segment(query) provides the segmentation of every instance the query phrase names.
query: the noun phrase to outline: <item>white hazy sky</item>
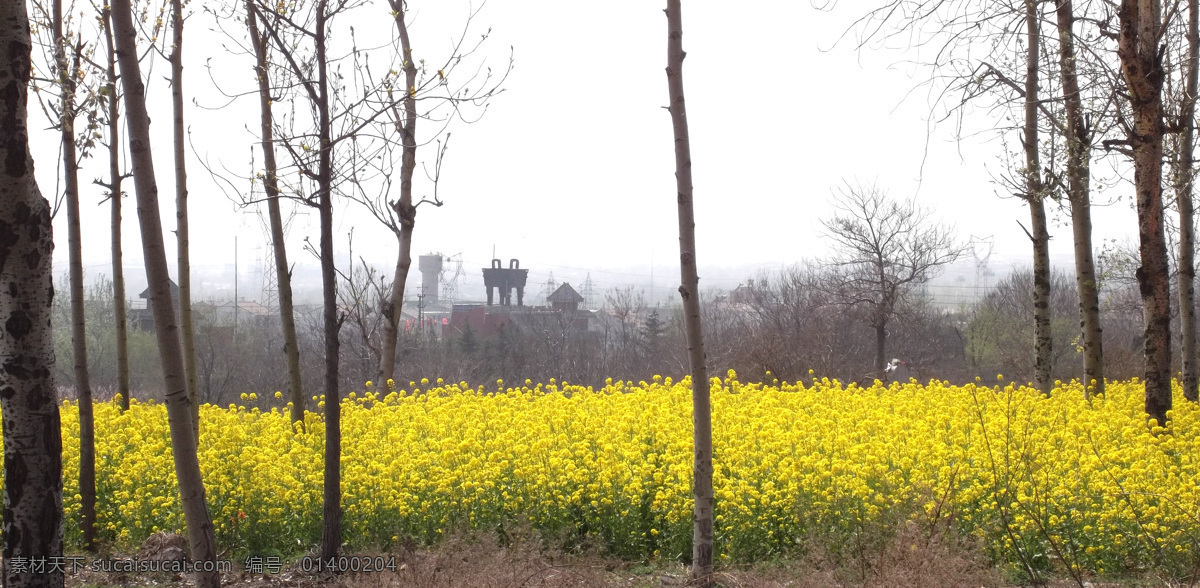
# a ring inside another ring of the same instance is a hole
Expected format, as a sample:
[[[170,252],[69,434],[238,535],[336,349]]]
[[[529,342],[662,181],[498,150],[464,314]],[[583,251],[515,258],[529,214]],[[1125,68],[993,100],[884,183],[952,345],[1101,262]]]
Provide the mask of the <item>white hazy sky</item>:
[[[1022,262],[1030,247],[1017,221],[1028,222],[1020,200],[998,198],[1002,145],[993,132],[958,142],[950,125],[935,127],[927,140],[929,102],[924,90],[913,91],[925,74],[901,63],[914,56],[901,51],[862,50],[836,40],[862,8],[845,2],[832,13],[819,11],[803,0],[747,0],[738,3],[684,2],[685,81],[691,135],[702,286],[730,288],[752,273],[827,254],[817,221],[830,213],[831,190],[845,181],[873,182],[898,197],[915,196],[958,230],[959,237],[992,236],[1003,267]],[[511,48],[516,67],[480,122],[456,126],[439,187],[443,208],[420,207],[412,250],[460,255],[473,280],[492,257],[519,258],[535,284],[549,273],[577,284],[589,271],[598,289],[646,281],[651,269],[664,292],[679,278],[673,149],[665,73],[666,22],[662,2],[618,0],[600,5],[556,0],[490,0],[475,19],[476,31],[493,30],[484,53],[490,66],[504,68]],[[189,165],[193,264],[198,272],[218,274],[233,261],[236,235],[240,268],[252,269],[267,252],[257,215],[236,208],[198,162],[247,173],[258,102],[250,95],[224,107],[204,65],[212,57],[212,76],[229,93],[253,88],[250,57],[225,55],[211,15],[195,9],[187,24],[185,88],[196,101],[185,115],[193,137]],[[411,0],[416,57],[440,62],[470,7],[461,0]],[[165,229],[174,228],[168,65],[159,57],[150,74],[154,143]],[[82,169],[85,258],[88,275],[109,274],[108,206],[99,206],[103,152]],[[335,222],[339,260],[348,256],[345,234],[355,226],[354,254],[384,269],[394,266],[396,240],[354,208],[341,207]],[[40,184],[48,197],[56,187],[57,133],[47,130],[33,134]],[[131,291],[144,283],[132,197],[126,197],[125,246]],[[1097,236],[1127,235],[1135,225],[1127,202],[1096,209]],[[391,33],[386,2],[378,1],[346,18],[360,36]],[[289,236],[290,258],[303,264],[315,261],[300,248],[305,236],[317,240],[316,211],[296,217]],[[1061,221],[1053,228],[1052,253],[1069,264],[1070,231]],[[65,212],[56,221],[59,272],[65,265]],[[981,116],[967,122],[977,131],[993,124]],[[430,194],[429,182],[418,182],[416,195]],[[201,285],[202,294],[220,286],[212,280]],[[432,149],[418,154],[419,162],[432,161]]]

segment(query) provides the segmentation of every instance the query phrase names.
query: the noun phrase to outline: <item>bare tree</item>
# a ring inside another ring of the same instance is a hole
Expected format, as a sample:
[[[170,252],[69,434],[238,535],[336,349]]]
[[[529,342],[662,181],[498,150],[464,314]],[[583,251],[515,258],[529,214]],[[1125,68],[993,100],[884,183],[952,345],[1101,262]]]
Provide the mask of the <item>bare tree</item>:
[[[410,39],[408,1],[389,0],[399,43],[399,69],[403,74],[403,82],[388,75],[379,85],[369,78],[364,85],[370,87],[382,85],[383,92],[375,109],[388,114],[380,140],[379,154],[371,165],[380,177],[382,187],[377,197],[368,197],[364,191],[349,195],[361,204],[395,236],[399,248],[390,293],[384,302],[380,360],[376,379],[380,384],[392,379],[395,371],[396,349],[404,293],[411,264],[411,242],[418,207],[422,204],[441,206],[437,186],[450,135],[446,129],[456,120],[470,122],[478,119],[466,119],[464,109],[485,111],[491,99],[503,91],[502,86],[512,68],[511,57],[507,68],[498,76],[489,68],[464,74],[461,69],[488,39],[489,33],[482,34],[473,45],[467,46],[468,33],[479,10],[471,12],[447,57],[434,65],[416,56]],[[435,145],[432,172],[425,170],[433,187],[432,197],[414,198],[414,173],[416,169],[418,149],[426,145]],[[398,200],[391,195],[395,141],[393,134],[399,135],[400,157]],[[433,129],[424,137],[418,137],[418,126]],[[432,104],[419,112],[420,104]],[[436,74],[429,73],[436,66]]]
[[[264,157],[264,170],[263,181],[266,192],[273,256],[279,293],[279,308],[284,345],[284,354],[287,365],[288,395],[292,405],[290,414],[293,424],[303,424],[305,407],[291,284],[291,272],[287,257],[280,201],[281,194],[278,176],[278,168],[275,156],[273,102],[269,77],[268,52],[269,36],[264,32],[260,32],[257,22],[259,13],[253,0],[246,0],[246,20],[250,38],[256,60],[256,76],[261,117],[260,122],[261,141]]]
[[[120,122],[119,118],[120,102],[117,83],[116,61],[111,24],[111,7],[105,6],[101,11],[100,19],[107,50],[106,67],[104,71],[106,86],[101,98],[107,109],[109,179],[107,183],[96,181],[108,190],[111,210],[111,248],[113,276],[112,281],[113,293],[117,374],[116,393],[120,395],[121,410],[129,410],[131,396],[127,328],[125,283],[123,265],[122,238],[122,200],[124,196],[122,189],[123,175],[120,164]]]
[[[34,18],[42,35],[48,33],[51,37],[42,41],[49,54],[45,60],[48,71],[43,74],[49,94],[57,97],[56,103],[42,107],[59,131],[63,191],[61,197],[67,208],[68,242],[68,288],[71,307],[72,377],[75,386],[80,422],[80,453],[79,472],[81,503],[81,526],[85,549],[93,549],[95,538],[95,446],[92,392],[90,381],[85,317],[78,171],[80,159],[86,152],[88,143],[80,144],[76,130],[78,114],[89,106],[78,102],[78,95],[83,83],[82,68],[88,57],[82,37],[75,31],[70,30],[70,14],[64,14],[63,0],[52,0],[48,6],[43,2],[33,2]],[[73,9],[73,5],[67,7],[67,13]]]
[[[133,12],[129,0],[112,0],[113,28],[124,93],[131,159],[151,307],[160,354],[174,461],[188,534],[192,560],[214,562],[217,558],[212,522],[208,512],[198,458],[192,407],[186,389],[183,353],[174,314],[159,210],[157,185],[155,180],[144,85],[137,57],[137,34],[133,21]],[[220,584],[220,574],[215,571],[196,571],[195,582],[203,588],[217,588]]]
[[[318,210],[320,230],[319,245],[314,251],[321,263],[323,311],[325,426],[323,505],[323,524],[320,549],[322,558],[336,557],[341,544],[341,447],[339,371],[340,347],[339,332],[346,317],[338,309],[337,279],[333,239],[333,197],[340,180],[355,176],[346,159],[335,158],[335,152],[356,141],[360,133],[383,115],[380,109],[365,115],[361,111],[375,93],[375,89],[363,88],[361,97],[348,98],[341,83],[344,78],[339,71],[330,72],[331,64],[338,68],[342,60],[329,56],[329,42],[333,21],[340,15],[361,4],[360,0],[317,0],[312,4],[285,5],[256,0],[254,7],[278,59],[282,87],[306,104],[313,128],[300,132],[279,124],[274,131],[275,144],[287,151],[302,182],[311,183],[312,195],[301,199]]]
[[[317,75],[315,83],[306,83],[317,114],[318,159],[315,177],[320,221],[320,254],[323,289],[323,320],[325,347],[326,446],[324,456],[323,521],[320,552],[323,558],[336,557],[341,544],[341,500],[340,451],[341,447],[340,406],[341,397],[338,382],[340,343],[338,336],[344,318],[340,317],[336,307],[337,297],[332,232],[332,197],[334,177],[333,163],[332,104],[328,71],[327,39],[328,22],[342,5],[336,3],[331,11],[328,0],[317,0],[314,25],[312,29]],[[304,72],[296,71],[297,79],[306,79]]]
[[[401,47],[400,59],[405,82],[402,87],[404,111],[403,118],[396,112],[393,122],[401,137],[402,147],[402,162],[400,172],[400,198],[388,207],[387,223],[397,237],[399,246],[389,303],[383,312],[385,317],[377,381],[382,387],[393,378],[398,330],[398,323],[401,317],[404,290],[411,263],[411,240],[415,224],[416,206],[413,202],[412,189],[412,179],[416,164],[416,128],[417,122],[416,97],[417,71],[407,26],[407,3],[403,0],[389,0]]]
[[[810,368],[825,374],[850,374],[859,371],[852,366],[860,362],[861,346],[853,335],[859,326],[851,314],[841,312],[827,288],[832,272],[815,265],[804,264],[782,270],[778,275],[762,274],[745,287],[748,294],[744,300],[728,301],[723,306],[730,307],[730,315],[737,331],[743,332],[747,340],[730,342],[727,346],[737,350],[740,355],[756,369],[770,372],[781,379],[798,380],[805,376]],[[745,310],[738,313],[735,305],[745,305]],[[720,339],[705,339],[719,344]]]
[[[1032,233],[1030,237],[1033,244],[1033,271],[1034,361],[1034,384],[1044,395],[1049,396],[1054,385],[1051,377],[1053,346],[1051,329],[1049,239],[1045,206],[1046,189],[1041,178],[1039,134],[1039,57],[1042,47],[1040,29],[1039,1],[1025,0],[1027,37],[1026,52],[1025,103],[1025,124],[1023,144],[1026,160],[1024,172],[1026,182],[1024,198],[1030,207]]]
[[[875,332],[875,370],[881,378],[887,361],[887,329],[901,300],[913,293],[915,287],[936,276],[943,266],[955,262],[965,251],[965,246],[956,242],[951,228],[932,221],[931,213],[911,200],[896,201],[874,186],[847,186],[840,189],[834,205],[838,212],[834,217],[821,222],[836,252],[828,264],[838,270],[834,287],[843,304],[854,307],[866,307],[869,325]]]
[[[1195,301],[1195,219],[1193,199],[1195,170],[1194,155],[1195,113],[1200,67],[1200,1],[1188,0],[1188,19],[1186,25],[1186,57],[1182,62],[1184,85],[1177,125],[1179,132],[1176,141],[1177,156],[1173,162],[1173,181],[1179,218],[1178,271],[1179,306],[1181,338],[1182,385],[1185,398],[1194,402],[1200,398],[1200,359],[1197,348],[1197,331]]]
[[[6,47],[7,57],[0,66],[0,90],[7,99],[0,101],[0,159],[6,162],[0,184],[0,284],[4,284],[0,301],[0,357],[5,358],[0,365],[0,408],[3,412],[4,479],[3,564],[0,579],[6,587],[62,587],[65,579],[61,568],[45,574],[24,573],[11,563],[17,558],[61,558],[63,554],[61,426],[53,372],[54,356],[49,317],[53,295],[51,272],[53,243],[50,206],[37,187],[30,149],[27,122],[28,91],[32,68],[29,20],[25,2],[0,2],[0,46]]]
[[[964,334],[966,356],[976,374],[1002,373],[1023,379],[1035,371],[1036,367],[1027,351],[1027,343],[1032,335],[1031,320],[1032,310],[1028,303],[1028,292],[1033,286],[1033,273],[1028,270],[1017,270],[1001,281],[977,304],[970,309]],[[1064,360],[1076,353],[1073,341],[1079,334],[1070,328],[1077,318],[1078,297],[1074,290],[1074,275],[1056,272],[1051,275],[1051,297],[1048,305],[1051,311],[1054,356],[1050,359],[1054,369],[1052,377],[1066,381],[1082,375],[1082,366]]]
[[[177,226],[176,230],[180,319],[180,332],[188,397],[191,405],[195,438],[199,440],[199,405],[195,339],[192,315],[188,213],[188,196],[186,167],[185,132],[183,109],[183,64],[182,59],[184,19],[182,12],[182,0],[170,0],[172,19],[172,50],[170,54],[173,119],[173,147]]]
[[[1041,98],[1034,103],[1054,132],[1065,136],[1067,145],[1065,179],[1053,170],[1053,162],[1042,162],[1042,189],[1064,188],[1070,204],[1084,355],[1085,379],[1095,384],[1088,388],[1090,394],[1104,393],[1104,376],[1100,308],[1093,255],[1090,207],[1090,157],[1095,141],[1112,121],[1114,76],[1100,48],[1107,36],[1107,18],[1089,18],[1095,36],[1082,39],[1082,58],[1076,50],[1076,40],[1080,34],[1074,27],[1076,19],[1070,0],[1055,0],[1058,23],[1058,49],[1065,120],[1052,111],[1053,99]],[[932,62],[923,64],[931,72],[927,81],[940,104],[950,95],[961,94],[961,99],[943,102],[947,109],[944,116],[934,117],[940,121],[955,116],[961,133],[965,104],[1000,91],[1002,104],[1011,100],[1011,95],[1026,96],[1018,75],[1004,69],[1011,60],[1006,55],[1019,38],[1019,21],[1031,25],[1030,8],[1025,0],[1000,2],[973,0],[934,2],[923,0],[890,0],[873,8],[857,22],[860,48],[873,39],[909,34],[912,44],[940,46]],[[1032,238],[1036,244],[1039,239],[1035,219]],[[1041,11],[1034,7],[1033,12],[1041,22]],[[1080,72],[1088,73],[1082,86]],[[1050,44],[1038,33],[1044,47]],[[1081,89],[1092,89],[1086,96]],[[1053,74],[1049,67],[1042,73]]]
[[[1171,368],[1169,275],[1164,230],[1162,186],[1163,139],[1165,131],[1162,93],[1164,73],[1160,46],[1165,25],[1158,0],[1122,0],[1118,11],[1119,23],[1118,54],[1126,83],[1132,119],[1126,126],[1128,144],[1134,164],[1134,182],[1137,206],[1141,265],[1136,272],[1142,297],[1145,328],[1145,408],[1148,416],[1164,427],[1171,404]]]
[[[1083,98],[1079,82],[1075,24],[1076,18],[1071,0],[1056,0],[1059,63],[1066,122],[1065,135],[1067,149],[1066,166],[1066,183],[1072,226],[1077,289],[1079,300],[1084,366],[1085,396],[1103,395],[1105,388],[1105,377],[1098,281],[1096,274],[1092,242],[1090,160],[1095,131],[1085,118]]]
[[[52,24],[58,83],[60,95],[59,125],[64,174],[64,194],[68,215],[68,243],[72,322],[72,355],[80,425],[80,451],[79,484],[81,499],[81,523],[85,548],[90,550],[95,548],[96,494],[95,477],[95,438],[92,393],[88,370],[85,319],[78,171],[78,153],[75,133],[77,76],[83,51],[83,41],[77,38],[72,45],[70,37],[64,34],[64,20],[62,0],[53,0]]]
[[[636,371],[635,362],[640,341],[639,325],[647,308],[644,292],[629,286],[623,288],[612,288],[605,293],[604,311],[615,319],[616,332],[610,333],[606,328],[605,339],[606,352],[611,346],[613,352],[609,357],[608,364],[614,375],[631,376]]]
[[[675,150],[681,273],[680,292],[683,304],[692,380],[694,443],[693,481],[694,513],[692,567],[691,576],[703,586],[712,586],[714,537],[713,453],[709,386],[703,340],[696,254],[690,147],[682,71],[685,54],[682,47],[682,21],[680,0],[668,0],[666,11],[668,23],[668,55],[667,76]]]
[[[351,353],[344,353],[343,359],[353,367],[348,370],[362,377],[356,378],[359,382],[376,377],[383,343],[381,335],[382,327],[388,321],[383,317],[391,306],[387,301],[387,293],[393,289],[382,275],[360,258],[360,265],[343,274],[343,287],[338,289],[339,302],[344,311],[346,319],[354,328],[358,337],[358,341],[351,341]],[[386,380],[377,381],[378,389],[386,390]]]

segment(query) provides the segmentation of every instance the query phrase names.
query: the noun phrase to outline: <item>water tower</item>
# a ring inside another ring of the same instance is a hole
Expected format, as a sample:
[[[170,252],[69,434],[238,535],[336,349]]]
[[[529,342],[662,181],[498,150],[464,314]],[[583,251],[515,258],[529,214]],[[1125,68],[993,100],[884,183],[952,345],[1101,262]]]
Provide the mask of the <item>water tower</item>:
[[[437,303],[439,300],[439,286],[443,264],[443,258],[441,254],[419,255],[419,270],[422,275],[422,279],[421,294],[423,295],[425,304]]]

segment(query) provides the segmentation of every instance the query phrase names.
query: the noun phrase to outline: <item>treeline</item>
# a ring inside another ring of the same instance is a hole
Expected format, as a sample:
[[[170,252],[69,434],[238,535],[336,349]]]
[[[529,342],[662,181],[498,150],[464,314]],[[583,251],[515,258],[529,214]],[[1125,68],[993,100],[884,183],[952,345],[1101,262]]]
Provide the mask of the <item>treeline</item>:
[[[398,346],[397,389],[426,377],[493,387],[498,378],[510,383],[555,379],[599,387],[607,378],[649,382],[655,374],[679,378],[689,372],[681,307],[651,306],[637,289],[625,288],[607,291],[602,312],[606,329],[580,333],[565,314],[552,314],[531,329],[507,329],[489,338],[469,331],[438,338],[429,331],[402,331]],[[720,291],[705,292],[701,304],[709,363],[715,376],[731,369],[747,380],[807,381],[810,377],[869,383],[879,376],[874,367],[876,334],[863,310],[847,304],[830,291],[831,270],[815,262],[755,277],[733,295]],[[904,361],[904,369],[884,377],[969,381],[976,377],[994,380],[997,373],[1017,382],[1032,382],[1036,359],[1031,344],[1034,328],[1029,296],[1033,279],[1026,269],[1007,276],[975,303],[952,308],[940,307],[918,287],[904,300],[888,330],[888,355]],[[242,319],[236,330],[197,312],[196,329],[201,401],[222,406],[242,402],[242,393],[256,392],[263,408],[284,403],[268,393],[287,389],[287,371],[278,358],[283,339],[277,320]],[[1107,367],[1114,380],[1138,376],[1142,367],[1142,311],[1135,278],[1127,261],[1107,268],[1100,292]],[[1074,279],[1064,271],[1053,273],[1050,306],[1054,334],[1051,376],[1064,382],[1084,377]],[[88,357],[92,383],[101,399],[111,398],[117,388],[111,286],[102,278],[88,291]],[[342,330],[342,390],[363,390],[377,366],[377,344],[355,327]],[[157,353],[151,332],[130,329],[131,381],[134,397],[162,399]],[[67,300],[59,298],[55,304],[56,377],[64,392],[70,394],[72,369]],[[318,318],[298,315],[301,357],[320,357],[323,338]],[[304,361],[303,380],[315,382],[323,375],[316,362]]]

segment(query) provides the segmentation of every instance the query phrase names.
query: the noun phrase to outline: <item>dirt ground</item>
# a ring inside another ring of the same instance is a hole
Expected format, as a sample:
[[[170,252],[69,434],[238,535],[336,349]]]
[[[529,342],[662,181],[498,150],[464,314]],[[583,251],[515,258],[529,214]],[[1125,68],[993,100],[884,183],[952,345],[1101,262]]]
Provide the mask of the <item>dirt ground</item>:
[[[647,588],[695,586],[683,564],[618,561],[590,554],[548,553],[531,542],[500,547],[493,538],[454,538],[430,549],[403,546],[383,556],[396,567],[378,572],[335,574],[303,572],[299,561],[284,563],[276,573],[255,573],[245,570],[244,562],[234,562],[234,571],[223,574],[223,585],[250,588],[393,588],[560,588]],[[765,563],[752,566],[720,568],[715,575],[716,585],[730,588],[841,588],[845,587],[986,588],[1024,585],[1020,579],[983,564],[982,560],[927,542],[897,540],[872,558],[833,564],[818,557]],[[191,586],[190,578],[182,574],[101,572],[85,569],[67,576],[68,588]],[[131,556],[101,553],[107,558],[136,557],[145,560],[168,560],[181,557],[186,544],[180,536],[160,535],[151,538]],[[1119,586],[1164,585],[1155,581],[1122,583],[1087,583],[1084,588],[1112,588]],[[1048,582],[1047,586],[1079,586],[1066,578]],[[362,554],[374,558],[381,554]]]

